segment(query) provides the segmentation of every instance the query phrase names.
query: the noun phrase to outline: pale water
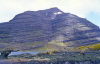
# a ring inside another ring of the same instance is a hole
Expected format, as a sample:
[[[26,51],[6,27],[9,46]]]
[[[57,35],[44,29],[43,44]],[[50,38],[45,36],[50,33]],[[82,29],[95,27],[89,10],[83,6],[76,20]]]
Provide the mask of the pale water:
[[[12,53],[8,56],[15,55],[26,54],[26,53],[33,54],[38,54],[40,52],[10,52]]]

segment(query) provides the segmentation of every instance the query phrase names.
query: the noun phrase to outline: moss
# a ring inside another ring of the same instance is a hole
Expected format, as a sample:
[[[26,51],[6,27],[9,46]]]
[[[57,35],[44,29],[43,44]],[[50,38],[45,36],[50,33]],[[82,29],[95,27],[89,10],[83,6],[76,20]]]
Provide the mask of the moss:
[[[87,51],[91,51],[100,50],[100,43],[96,44],[94,44],[86,46],[80,46],[73,49],[74,50]]]

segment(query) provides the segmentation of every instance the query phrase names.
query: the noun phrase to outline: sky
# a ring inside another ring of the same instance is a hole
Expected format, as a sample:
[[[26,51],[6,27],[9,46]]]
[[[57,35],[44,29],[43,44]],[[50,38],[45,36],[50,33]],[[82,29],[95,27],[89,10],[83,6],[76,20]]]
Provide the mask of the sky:
[[[97,25],[100,26],[100,0],[0,0],[0,23],[5,22],[7,22],[13,18],[14,18],[14,16],[25,11],[34,11],[48,9],[48,8],[57,7],[61,10],[67,13],[71,13],[79,16],[80,17],[88,19],[88,20]]]

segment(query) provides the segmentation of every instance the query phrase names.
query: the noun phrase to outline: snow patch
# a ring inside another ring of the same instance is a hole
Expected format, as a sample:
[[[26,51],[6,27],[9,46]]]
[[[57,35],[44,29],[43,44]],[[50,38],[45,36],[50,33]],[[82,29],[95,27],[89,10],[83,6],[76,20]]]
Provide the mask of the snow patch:
[[[63,13],[61,12],[55,12],[54,14],[56,15],[61,14]]]
[[[61,14],[63,13],[61,12],[54,12],[56,13],[52,13],[54,14],[51,19],[55,19],[56,15]]]

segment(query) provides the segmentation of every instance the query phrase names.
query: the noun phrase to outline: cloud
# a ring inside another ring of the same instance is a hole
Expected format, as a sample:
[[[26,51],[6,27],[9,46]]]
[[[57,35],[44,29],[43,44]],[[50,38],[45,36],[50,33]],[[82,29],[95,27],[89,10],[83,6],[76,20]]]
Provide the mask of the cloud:
[[[73,14],[75,14],[81,17],[86,17],[89,12],[95,12],[100,13],[100,5],[99,7],[100,3],[100,0],[0,0],[0,21],[3,22],[9,21],[11,19],[17,14],[25,11],[30,10],[34,11],[35,9],[35,11],[38,10],[45,9],[53,7],[57,7],[65,12],[69,12]]]
[[[61,4],[59,7],[61,7],[66,12],[68,11],[69,12],[76,14],[82,17],[85,17],[90,11],[99,12],[100,11],[100,6],[99,5],[100,4],[100,0],[63,0],[63,5]],[[64,7],[63,7],[64,6]]]

